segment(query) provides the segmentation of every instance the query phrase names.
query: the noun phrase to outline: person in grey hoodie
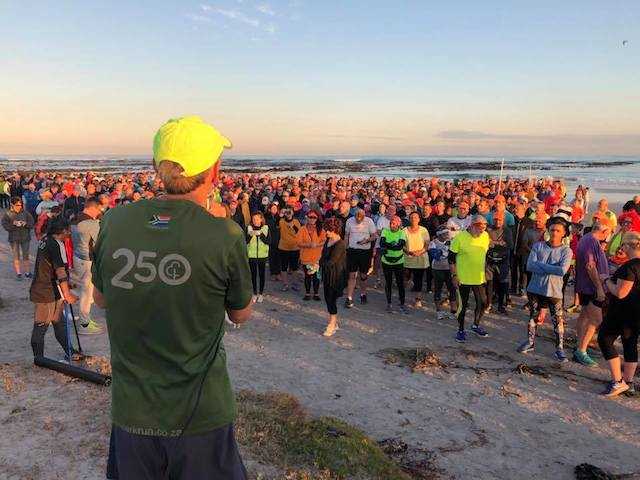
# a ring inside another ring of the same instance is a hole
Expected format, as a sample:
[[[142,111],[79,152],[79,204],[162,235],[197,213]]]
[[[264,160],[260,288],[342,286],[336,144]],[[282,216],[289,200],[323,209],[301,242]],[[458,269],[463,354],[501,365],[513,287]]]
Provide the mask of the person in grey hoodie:
[[[554,328],[556,350],[554,356],[560,362],[566,362],[567,358],[564,352],[564,312],[562,301],[563,278],[569,269],[573,255],[570,247],[563,244],[563,238],[568,235],[568,224],[560,218],[554,217],[549,220],[547,224],[549,235],[549,240],[536,242],[532,248],[527,261],[527,269],[532,275],[527,288],[530,310],[530,316],[528,324],[528,339],[517,348],[520,353],[527,353],[534,350],[536,333],[539,320],[545,318],[541,313],[541,309],[548,308],[550,312]]]
[[[34,217],[24,209],[23,200],[18,196],[11,198],[11,207],[2,218],[2,226],[8,233],[8,241],[11,247],[13,258],[13,264],[17,280],[22,280],[23,274],[27,279],[32,277],[30,266],[29,252],[31,236],[31,231],[34,226]]]

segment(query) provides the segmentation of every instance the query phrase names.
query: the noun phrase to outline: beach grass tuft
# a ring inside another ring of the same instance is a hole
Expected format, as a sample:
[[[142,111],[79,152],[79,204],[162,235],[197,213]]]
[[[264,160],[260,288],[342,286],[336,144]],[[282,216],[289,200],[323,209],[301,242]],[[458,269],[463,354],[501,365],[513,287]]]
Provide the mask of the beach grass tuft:
[[[279,392],[259,393],[244,390],[238,393],[238,416],[236,425],[238,441],[259,461],[280,467],[288,473],[284,478],[295,480],[318,479],[327,480],[353,478],[365,478],[374,480],[408,480],[416,477],[409,475],[381,449],[379,445],[359,430],[337,419],[328,417],[312,418],[302,407],[296,398],[288,394]]]

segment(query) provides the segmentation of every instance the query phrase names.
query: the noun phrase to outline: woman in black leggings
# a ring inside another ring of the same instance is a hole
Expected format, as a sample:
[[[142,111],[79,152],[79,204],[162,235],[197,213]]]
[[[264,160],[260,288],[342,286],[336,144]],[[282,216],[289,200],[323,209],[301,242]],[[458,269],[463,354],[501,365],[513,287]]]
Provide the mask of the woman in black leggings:
[[[260,303],[263,301],[263,295],[265,283],[265,269],[269,253],[269,229],[261,212],[254,212],[251,218],[251,224],[247,226],[246,233],[247,249],[251,274],[253,290],[253,301]]]
[[[609,292],[610,302],[605,319],[601,325],[598,336],[598,342],[604,357],[608,362],[612,378],[603,394],[607,396],[615,396],[625,392],[636,393],[632,383],[638,363],[638,339],[640,331],[640,232],[628,232],[622,237],[621,247],[629,259],[625,264],[618,268],[613,277],[607,280],[605,285]],[[620,336],[623,347],[624,364],[622,366],[614,342]]]
[[[343,295],[343,291],[347,284],[346,245],[344,241],[341,237],[342,231],[342,221],[335,217],[327,219],[324,223],[323,228],[326,233],[326,237],[320,261],[320,265],[323,284],[323,290],[329,316],[329,322],[323,335],[330,338],[338,329],[337,304],[337,299]]]
[[[400,229],[402,222],[399,216],[395,216],[390,219],[390,227],[383,229],[380,240],[381,254],[382,252],[381,261],[385,282],[385,290],[387,302],[387,313],[393,313],[393,309],[391,301],[393,281],[394,277],[396,282],[400,304],[401,311],[406,314],[408,310],[405,305],[405,291],[404,276],[405,254],[404,250],[407,244],[406,233]]]

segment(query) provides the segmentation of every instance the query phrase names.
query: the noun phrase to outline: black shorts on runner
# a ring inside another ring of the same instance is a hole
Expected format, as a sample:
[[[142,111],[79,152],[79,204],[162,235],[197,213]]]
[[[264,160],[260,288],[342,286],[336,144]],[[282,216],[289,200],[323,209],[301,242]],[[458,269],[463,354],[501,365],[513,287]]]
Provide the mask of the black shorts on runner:
[[[239,454],[232,423],[204,434],[176,437],[163,437],[132,434],[114,425],[112,428],[106,478],[124,480],[153,480],[170,479],[180,480],[205,479],[247,480],[247,473]]]
[[[281,272],[285,273],[289,271],[293,272],[298,270],[299,266],[299,260],[300,252],[297,250],[293,251],[279,250],[280,258],[280,264]]]
[[[599,308],[603,308],[605,303],[604,301],[600,301],[596,300],[596,295],[586,294],[579,294],[580,304],[580,305],[584,307],[589,305],[589,303],[591,303],[595,306]]]
[[[351,273],[358,272],[363,275],[367,274],[371,266],[372,250],[370,249],[357,249],[349,248],[346,255],[348,271]]]

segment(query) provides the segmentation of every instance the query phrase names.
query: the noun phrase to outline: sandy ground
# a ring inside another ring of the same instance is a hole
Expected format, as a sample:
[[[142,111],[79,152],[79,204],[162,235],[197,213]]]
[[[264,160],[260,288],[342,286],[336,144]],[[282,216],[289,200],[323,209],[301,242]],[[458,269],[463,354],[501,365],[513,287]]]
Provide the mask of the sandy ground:
[[[484,322],[492,337],[485,339],[471,337],[466,346],[454,343],[455,321],[436,321],[429,296],[429,307],[406,315],[384,313],[383,292],[371,291],[369,304],[349,310],[340,309],[341,329],[331,340],[321,337],[326,317],[323,302],[303,302],[297,292],[279,293],[279,284],[267,282],[267,300],[256,308],[252,323],[228,332],[225,341],[231,375],[236,389],[277,390],[295,394],[313,414],[335,416],[357,426],[376,439],[399,437],[410,445],[432,451],[445,479],[572,479],[574,465],[585,461],[619,473],[640,471],[640,400],[623,397],[608,401],[598,396],[608,375],[603,366],[591,370],[571,363],[559,367],[552,359],[551,330],[545,325],[537,353],[521,356],[514,349],[525,333],[525,318],[520,299],[507,317],[490,314]],[[33,366],[29,343],[32,318],[27,281],[17,282],[12,274],[7,242],[0,243],[0,292],[5,304],[0,317],[0,479],[104,478],[109,426],[109,389],[80,382]],[[379,352],[385,348],[426,347],[437,353],[444,366],[413,374],[408,368],[386,363]],[[82,337],[84,349],[93,354],[108,355],[107,336]],[[548,375],[518,374],[512,370],[522,363],[543,369]],[[46,341],[50,357],[61,353],[50,330]],[[256,463],[247,455],[248,468],[255,473],[271,470]],[[569,321],[568,336],[573,336],[574,316]],[[96,312],[99,321],[104,322],[104,314]]]

